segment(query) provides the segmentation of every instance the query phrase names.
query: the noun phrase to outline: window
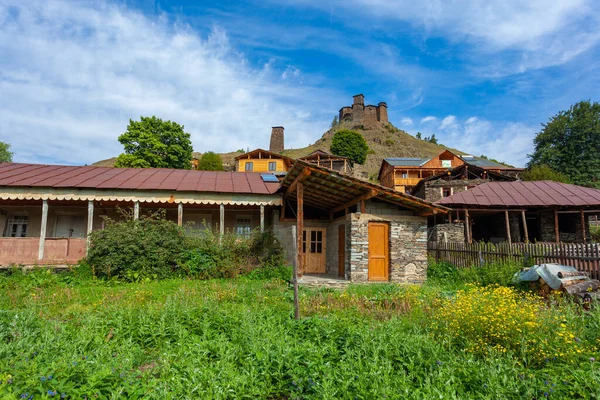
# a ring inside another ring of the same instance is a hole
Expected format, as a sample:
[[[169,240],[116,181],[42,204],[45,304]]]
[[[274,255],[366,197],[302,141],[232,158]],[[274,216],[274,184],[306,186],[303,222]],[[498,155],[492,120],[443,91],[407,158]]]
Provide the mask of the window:
[[[28,216],[13,216],[9,218],[8,223],[6,236],[13,237],[26,237],[27,233],[28,223]]]
[[[244,236],[248,237],[250,234],[252,229],[251,226],[251,217],[247,216],[238,216],[236,219],[235,232],[237,235]]]
[[[253,162],[246,162],[245,166],[245,170],[246,172],[250,172],[253,171]]]
[[[452,188],[448,187],[443,187],[442,190],[442,197],[450,197],[452,194]]]
[[[452,160],[441,160],[442,169],[443,168],[451,168],[452,166]]]
[[[579,214],[558,214],[558,218],[559,232],[564,233],[576,233],[578,230],[578,222]]]
[[[54,237],[61,238],[85,238],[85,217],[82,215],[57,215],[55,229],[54,233]]]
[[[323,232],[319,230],[320,231],[311,230],[310,252],[314,254],[321,254],[322,250]]]
[[[183,220],[183,225],[186,230],[190,233],[205,230],[211,230],[212,224],[212,214],[203,214],[185,213],[184,211]]]
[[[276,162],[269,162],[268,165],[268,170],[271,171],[276,171]]]
[[[402,177],[403,179],[407,179],[409,175],[408,176],[408,172],[402,172]]]

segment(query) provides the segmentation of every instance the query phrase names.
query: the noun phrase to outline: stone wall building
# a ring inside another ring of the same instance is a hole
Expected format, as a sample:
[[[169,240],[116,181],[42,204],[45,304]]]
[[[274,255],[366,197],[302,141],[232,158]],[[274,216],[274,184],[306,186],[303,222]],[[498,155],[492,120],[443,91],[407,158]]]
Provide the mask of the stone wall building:
[[[379,102],[377,106],[373,105],[365,105],[363,93],[353,96],[353,105],[342,107],[339,112],[339,119],[340,123],[344,122],[351,123],[353,127],[361,127],[364,129],[373,129],[379,126],[384,125],[389,123],[387,109],[387,104],[384,102]]]

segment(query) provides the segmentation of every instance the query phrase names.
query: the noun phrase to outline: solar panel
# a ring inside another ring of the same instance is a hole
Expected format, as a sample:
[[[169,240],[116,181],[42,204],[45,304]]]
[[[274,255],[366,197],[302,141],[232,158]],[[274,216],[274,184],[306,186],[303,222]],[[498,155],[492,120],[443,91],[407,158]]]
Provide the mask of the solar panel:
[[[275,182],[275,183],[279,182],[279,180],[275,175],[271,174],[261,174],[261,175],[263,182]]]

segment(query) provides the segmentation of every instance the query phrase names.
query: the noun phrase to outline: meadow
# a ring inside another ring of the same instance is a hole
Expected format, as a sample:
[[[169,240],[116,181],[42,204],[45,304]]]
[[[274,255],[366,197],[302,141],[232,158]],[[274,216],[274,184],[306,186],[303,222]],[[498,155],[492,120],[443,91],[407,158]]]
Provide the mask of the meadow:
[[[182,278],[129,283],[121,281],[96,279],[77,271],[60,274],[42,271],[25,274],[18,271],[0,276],[0,397],[5,398],[61,398],[114,399],[118,398],[295,399],[467,399],[529,399],[600,398],[599,348],[600,344],[600,310],[586,310],[557,294],[548,301],[522,289],[501,285],[514,269],[496,267],[459,273],[445,266],[436,266],[428,283],[422,286],[385,284],[349,286],[346,290],[300,289],[301,320],[293,320],[292,291],[286,281],[258,276],[205,280]]]

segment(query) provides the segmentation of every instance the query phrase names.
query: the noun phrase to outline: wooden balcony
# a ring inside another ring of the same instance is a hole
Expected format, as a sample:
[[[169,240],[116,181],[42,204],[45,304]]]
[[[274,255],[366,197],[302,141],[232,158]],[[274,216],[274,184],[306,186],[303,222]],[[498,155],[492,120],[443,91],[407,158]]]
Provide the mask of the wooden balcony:
[[[395,181],[395,186],[413,186],[417,184],[421,181],[421,178],[417,177],[410,177],[408,178],[396,178]]]

